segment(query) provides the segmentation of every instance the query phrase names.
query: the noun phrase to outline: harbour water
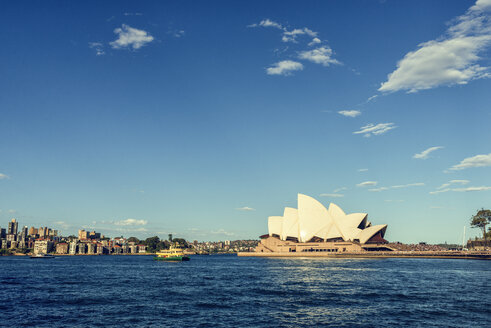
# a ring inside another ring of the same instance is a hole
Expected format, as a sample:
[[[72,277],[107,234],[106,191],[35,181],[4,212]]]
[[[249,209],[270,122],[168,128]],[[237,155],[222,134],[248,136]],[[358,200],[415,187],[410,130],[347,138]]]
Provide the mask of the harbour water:
[[[151,256],[69,256],[46,260],[31,259],[24,257],[0,257],[0,326],[11,327],[301,327],[486,327],[491,321],[491,262],[478,260],[426,259],[363,259],[241,258],[231,255],[217,256],[193,256],[189,262],[173,263],[153,261]]]

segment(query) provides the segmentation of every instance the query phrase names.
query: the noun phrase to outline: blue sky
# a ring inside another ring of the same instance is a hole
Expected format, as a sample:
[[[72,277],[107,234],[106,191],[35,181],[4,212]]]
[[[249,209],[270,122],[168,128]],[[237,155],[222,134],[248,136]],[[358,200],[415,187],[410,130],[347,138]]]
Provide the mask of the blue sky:
[[[407,242],[461,242],[463,228],[478,208],[491,208],[491,59],[491,1],[386,1],[201,1],[86,1],[82,2],[48,1],[1,2],[0,7],[1,44],[0,61],[0,226],[15,216],[21,225],[50,226],[68,235],[83,227],[108,234],[144,237],[171,233],[193,240],[216,240],[254,238],[267,232],[267,216],[281,215],[284,206],[296,206],[297,192],[313,196],[327,206],[333,201],[347,212],[366,212],[374,224],[388,223],[387,240]],[[480,232],[467,229],[467,237]]]

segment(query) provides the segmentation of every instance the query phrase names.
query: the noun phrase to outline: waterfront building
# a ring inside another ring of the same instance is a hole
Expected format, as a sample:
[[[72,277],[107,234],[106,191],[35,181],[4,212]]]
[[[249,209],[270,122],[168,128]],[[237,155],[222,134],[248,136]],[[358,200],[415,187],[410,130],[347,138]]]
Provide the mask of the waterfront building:
[[[138,252],[141,253],[146,253],[146,245],[140,245],[142,244],[138,245]]]
[[[2,239],[1,242],[1,249],[7,249],[9,245],[9,243],[6,239]]]
[[[77,243],[76,241],[72,241],[70,244],[69,249],[69,254],[71,255],[75,255],[77,252]]]
[[[92,255],[96,253],[96,245],[95,245],[92,243],[87,243],[87,254],[88,254]]]
[[[122,247],[120,245],[116,244],[117,245],[114,245],[113,249],[113,253],[116,254],[121,254],[122,252]]]
[[[78,246],[78,254],[86,254],[86,243],[79,243]]]
[[[97,243],[96,246],[96,253],[99,255],[106,253],[104,251],[104,247],[102,243]]]
[[[387,225],[372,225],[366,213],[359,213],[345,214],[341,208],[332,202],[327,210],[320,202],[304,194],[298,194],[298,209],[286,207],[282,216],[272,216],[268,218],[268,234],[261,236],[261,242],[256,248],[256,252],[278,252],[282,253],[301,252],[350,252],[392,250],[384,244],[388,243],[384,238]]]
[[[4,228],[0,228],[0,239],[2,239],[6,238],[6,229]]]
[[[59,243],[57,244],[56,245],[56,254],[68,254],[69,249],[69,245],[66,243]]]
[[[53,242],[49,240],[36,240],[34,244],[34,253],[37,254],[41,254],[39,253],[45,254],[50,253],[53,247]]]
[[[129,246],[130,253],[134,254],[138,253],[138,246],[135,244]]]
[[[11,241],[10,243],[10,247],[8,248],[13,249],[14,249],[18,247],[18,242],[16,241]]]

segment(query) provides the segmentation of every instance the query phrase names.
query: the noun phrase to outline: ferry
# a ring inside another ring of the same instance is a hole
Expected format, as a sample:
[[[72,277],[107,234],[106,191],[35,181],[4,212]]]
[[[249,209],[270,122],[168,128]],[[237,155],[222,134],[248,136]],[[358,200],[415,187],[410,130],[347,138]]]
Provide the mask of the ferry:
[[[170,249],[166,250],[162,250],[156,253],[154,260],[163,261],[188,261],[190,260],[189,256],[185,256],[183,249],[178,246],[171,246]]]

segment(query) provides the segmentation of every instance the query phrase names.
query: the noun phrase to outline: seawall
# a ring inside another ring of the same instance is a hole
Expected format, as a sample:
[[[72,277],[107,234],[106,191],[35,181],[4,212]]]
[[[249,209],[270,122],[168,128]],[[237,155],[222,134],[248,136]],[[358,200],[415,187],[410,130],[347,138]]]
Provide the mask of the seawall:
[[[237,253],[237,256],[242,257],[264,257],[287,258],[436,258],[459,259],[472,259],[491,260],[491,251],[468,252],[454,251],[446,251],[436,252],[432,251],[410,252],[395,251],[393,252],[373,252],[343,253],[308,252],[301,252],[297,253],[293,252],[289,253],[269,252],[241,252]]]

